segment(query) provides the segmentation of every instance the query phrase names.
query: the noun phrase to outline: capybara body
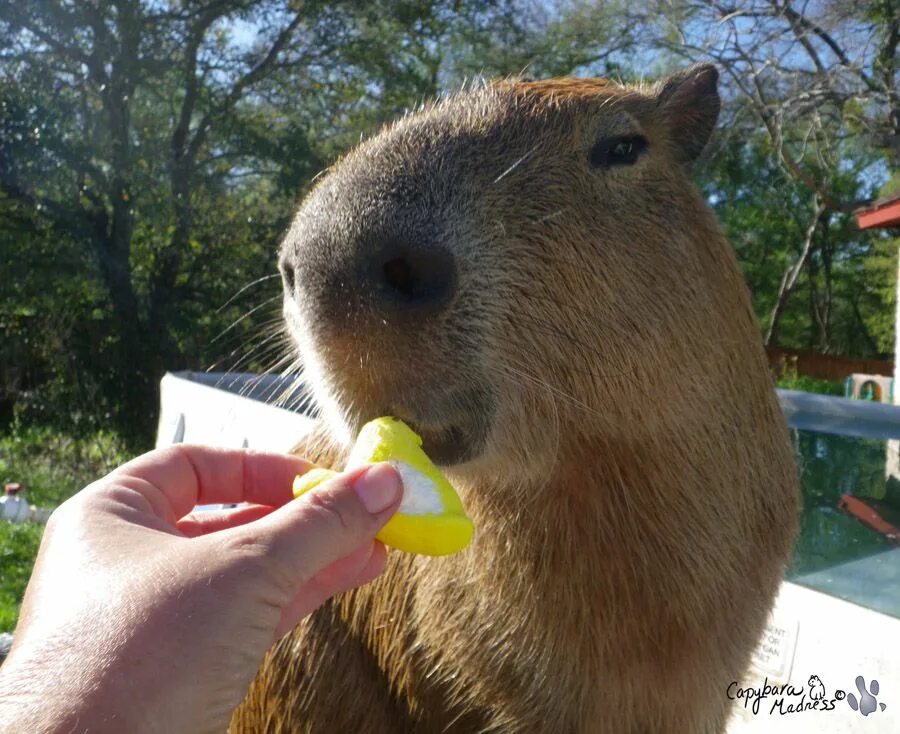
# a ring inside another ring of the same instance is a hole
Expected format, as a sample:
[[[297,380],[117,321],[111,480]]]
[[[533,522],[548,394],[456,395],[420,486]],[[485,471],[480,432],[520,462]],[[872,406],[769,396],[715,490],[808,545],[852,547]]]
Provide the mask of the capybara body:
[[[797,480],[786,428],[772,388],[750,302],[727,241],[689,177],[689,166],[705,145],[720,108],[714,68],[701,65],[647,87],[624,86],[598,79],[499,82],[444,99],[392,124],[334,165],[304,201],[282,246],[286,319],[323,418],[322,428],[302,448],[316,460],[336,466],[363,422],[384,414],[408,421],[458,490],[477,529],[472,545],[455,556],[435,559],[391,552],[386,572],[372,584],[328,602],[274,647],[232,723],[233,731],[366,732],[720,732],[729,714],[726,686],[744,673],[781,579],[795,527]]]

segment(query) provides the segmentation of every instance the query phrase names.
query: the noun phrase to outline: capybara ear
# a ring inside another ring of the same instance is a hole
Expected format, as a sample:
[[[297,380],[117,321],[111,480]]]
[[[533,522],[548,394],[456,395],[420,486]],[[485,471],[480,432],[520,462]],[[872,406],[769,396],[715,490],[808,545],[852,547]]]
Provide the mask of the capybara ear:
[[[718,70],[711,64],[698,64],[668,77],[662,81],[657,98],[657,108],[664,116],[671,140],[681,160],[688,163],[697,158],[707,143],[717,120],[720,108],[720,98],[717,90]]]

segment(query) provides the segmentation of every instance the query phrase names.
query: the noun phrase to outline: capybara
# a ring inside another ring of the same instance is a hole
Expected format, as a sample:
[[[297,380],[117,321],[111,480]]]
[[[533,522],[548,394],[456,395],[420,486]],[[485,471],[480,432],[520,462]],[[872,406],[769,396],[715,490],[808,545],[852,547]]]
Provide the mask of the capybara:
[[[425,449],[457,488],[477,529],[472,545],[455,556],[435,559],[391,552],[386,572],[374,583],[326,603],[273,648],[232,722],[233,731],[381,732],[721,732],[729,715],[727,684],[741,678],[767,618],[790,551],[798,504],[797,477],[787,430],[774,393],[746,287],[721,229],[690,179],[690,169],[712,132],[720,108],[715,67],[700,64],[651,85],[624,85],[602,79],[503,80],[448,96],[392,123],[334,164],[304,200],[281,246],[285,319],[322,418],[321,428],[300,448],[317,462],[337,466],[362,423],[381,415],[397,416],[423,436]]]

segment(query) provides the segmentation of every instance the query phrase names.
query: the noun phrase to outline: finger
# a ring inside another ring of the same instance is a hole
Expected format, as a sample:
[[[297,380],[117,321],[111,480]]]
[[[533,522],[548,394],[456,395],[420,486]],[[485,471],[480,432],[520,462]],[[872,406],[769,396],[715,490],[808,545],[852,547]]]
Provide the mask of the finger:
[[[145,495],[156,514],[171,522],[185,517],[196,504],[225,504],[245,502],[278,507],[290,501],[292,497],[291,488],[294,477],[309,470],[314,465],[296,456],[259,452],[243,449],[227,449],[181,444],[148,452],[127,463],[110,474],[107,480],[125,485]]]
[[[244,505],[233,509],[214,510],[193,512],[177,521],[176,526],[181,533],[188,537],[196,537],[243,525],[257,520],[272,512],[276,508],[265,505]]]
[[[337,476],[256,522],[227,531],[215,539],[226,542],[225,559],[244,558],[258,572],[260,564],[274,582],[286,605],[295,595],[297,590],[327,567],[372,542],[375,534],[396,510],[403,495],[399,475],[389,464],[382,463],[360,468]],[[239,575],[245,571],[239,562],[232,565],[232,570]]]
[[[386,564],[386,552],[384,547],[379,541],[375,541],[327,567],[300,588],[294,598],[282,610],[281,617],[273,639],[278,639],[288,632],[303,618],[309,614],[334,595],[344,592],[362,585],[374,579],[383,571]]]

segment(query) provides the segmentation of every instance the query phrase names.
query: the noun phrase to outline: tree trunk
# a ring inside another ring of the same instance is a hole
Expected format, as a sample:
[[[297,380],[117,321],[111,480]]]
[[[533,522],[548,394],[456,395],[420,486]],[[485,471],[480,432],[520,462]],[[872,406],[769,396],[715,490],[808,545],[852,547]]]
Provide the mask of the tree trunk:
[[[115,362],[110,375],[120,408],[116,417],[123,433],[146,443],[152,435],[157,394],[154,364],[155,344],[140,308],[132,277],[131,257],[134,222],[132,195],[129,184],[133,179],[133,147],[131,124],[131,103],[139,76],[135,51],[139,46],[141,28],[140,9],[136,3],[124,3],[118,7],[115,24],[111,26],[102,9],[88,9],[94,36],[93,58],[106,59],[107,63],[95,64],[91,70],[92,81],[99,88],[109,142],[109,155],[111,174],[104,187],[107,206],[102,229],[98,226],[94,240],[101,271],[115,317],[112,337],[115,341]]]
[[[769,326],[765,339],[765,346],[777,346],[779,323],[789,298],[795,287],[799,276],[807,262],[811,253],[815,233],[825,209],[817,194],[813,196],[813,215],[806,231],[800,254],[796,262],[787,268],[783,275],[776,300],[771,313]]]

